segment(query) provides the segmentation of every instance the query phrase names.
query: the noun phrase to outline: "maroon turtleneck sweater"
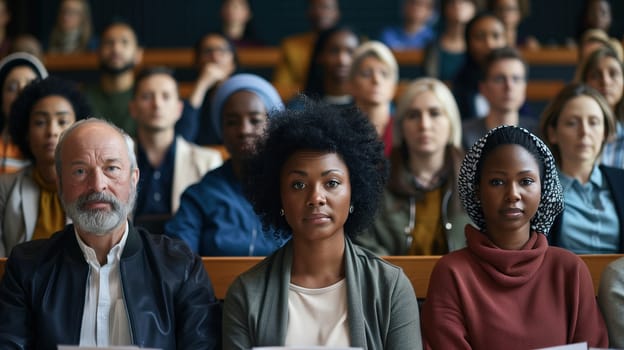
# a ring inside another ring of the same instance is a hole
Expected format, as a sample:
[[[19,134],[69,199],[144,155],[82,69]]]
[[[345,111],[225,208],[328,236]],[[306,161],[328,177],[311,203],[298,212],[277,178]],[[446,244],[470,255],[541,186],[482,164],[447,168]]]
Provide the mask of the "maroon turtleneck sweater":
[[[587,341],[590,347],[608,347],[607,330],[597,305],[590,273],[582,260],[569,251],[549,246],[544,234],[532,233],[526,245],[521,250],[506,250],[496,247],[487,236],[471,226],[466,226],[467,248],[449,254],[441,258],[432,272],[429,288],[422,312],[422,326],[424,342],[427,349],[529,349]]]

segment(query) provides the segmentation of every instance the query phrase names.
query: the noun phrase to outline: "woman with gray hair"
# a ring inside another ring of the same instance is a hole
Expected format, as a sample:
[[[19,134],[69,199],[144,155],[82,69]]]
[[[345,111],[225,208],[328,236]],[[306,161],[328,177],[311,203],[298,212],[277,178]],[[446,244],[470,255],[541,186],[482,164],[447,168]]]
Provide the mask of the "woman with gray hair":
[[[380,211],[372,229],[356,238],[359,244],[381,255],[439,255],[461,248],[465,245],[463,227],[468,221],[459,201],[456,190],[457,176],[463,153],[461,149],[461,124],[458,109],[452,94],[445,84],[436,79],[420,78],[411,83],[399,100],[395,122],[395,143],[391,156],[390,180],[385,191]]]
[[[514,126],[501,126],[491,130],[472,147],[462,162],[459,179],[459,192],[462,201],[475,226],[466,226],[467,247],[442,257],[432,271],[427,297],[423,307],[423,336],[427,349],[532,349],[586,341],[590,347],[607,347],[607,331],[596,302],[591,276],[587,267],[579,257],[564,249],[549,246],[545,235],[564,206],[562,191],[554,158],[547,147],[539,138],[522,128]]]

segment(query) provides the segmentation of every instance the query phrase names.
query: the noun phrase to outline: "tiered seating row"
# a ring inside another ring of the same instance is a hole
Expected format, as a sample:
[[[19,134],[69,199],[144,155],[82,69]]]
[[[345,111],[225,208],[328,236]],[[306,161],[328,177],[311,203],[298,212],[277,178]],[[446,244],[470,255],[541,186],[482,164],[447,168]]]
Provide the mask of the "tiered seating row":
[[[215,291],[216,298],[223,299],[229,286],[238,275],[247,270],[263,259],[260,257],[202,257],[203,263],[212,281]],[[388,261],[402,268],[412,283],[417,297],[422,300],[426,297],[430,276],[434,266],[441,256],[389,256],[383,258]],[[604,255],[579,255],[587,265],[592,276],[593,283],[596,293],[598,288],[602,272],[609,263],[617,258],[624,257],[624,254],[608,254]],[[0,279],[4,273],[6,258],[0,259]]]
[[[528,83],[527,96],[528,101],[549,101],[570,78],[577,62],[577,53],[575,49],[558,48],[554,49],[526,50],[522,52],[532,70],[541,71],[539,80],[533,79]],[[143,65],[148,66],[164,65],[182,71],[180,85],[181,97],[188,97],[194,84],[189,77],[194,75],[194,56],[192,48],[172,48],[170,49],[145,49],[143,59]],[[85,82],[93,81],[99,66],[96,52],[70,55],[48,54],[44,59],[46,67],[52,72]],[[275,47],[261,47],[257,48],[242,48],[238,49],[240,65],[250,72],[255,72],[268,78],[279,59],[279,49]],[[418,71],[423,59],[423,51],[395,51],[397,60],[403,71]],[[413,78],[412,74],[407,76],[403,76],[401,86],[405,86],[405,80]],[[552,74],[544,73],[552,70]],[[562,68],[565,74],[561,74]],[[398,93],[402,91],[400,86]]]

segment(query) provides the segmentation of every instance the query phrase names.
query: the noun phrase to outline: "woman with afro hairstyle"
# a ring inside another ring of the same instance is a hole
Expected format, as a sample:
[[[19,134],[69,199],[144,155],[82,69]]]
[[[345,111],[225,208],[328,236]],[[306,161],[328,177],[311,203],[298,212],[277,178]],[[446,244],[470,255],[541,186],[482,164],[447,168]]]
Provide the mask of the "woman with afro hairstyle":
[[[302,111],[286,110],[270,120],[266,139],[257,148],[258,152],[249,164],[247,188],[250,199],[266,227],[271,227],[276,236],[291,239],[284,246],[253,268],[237,278],[227,293],[224,309],[224,349],[248,349],[255,346],[350,346],[371,349],[421,349],[421,342],[418,306],[412,286],[402,270],[352,243],[352,238],[370,225],[374,218],[387,176],[387,167],[382,145],[373,127],[364,116],[352,109],[341,110],[307,100]]]
[[[32,163],[18,172],[0,176],[0,256],[8,256],[11,250],[16,244],[35,239],[46,238],[65,227],[67,219],[61,205],[56,184],[57,176],[55,168],[54,152],[61,132],[77,121],[88,117],[91,111],[84,97],[74,85],[58,78],[50,77],[27,85],[13,104],[9,119],[9,133],[24,156]]]

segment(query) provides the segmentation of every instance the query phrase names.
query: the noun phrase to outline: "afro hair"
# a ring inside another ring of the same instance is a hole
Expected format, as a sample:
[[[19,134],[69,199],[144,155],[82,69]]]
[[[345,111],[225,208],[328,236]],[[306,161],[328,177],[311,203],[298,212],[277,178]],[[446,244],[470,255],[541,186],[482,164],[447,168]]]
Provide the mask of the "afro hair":
[[[351,238],[370,226],[374,220],[388,175],[387,161],[383,154],[383,145],[372,125],[365,116],[354,108],[340,109],[304,98],[306,107],[302,110],[286,110],[273,115],[269,122],[265,138],[257,145],[257,153],[247,162],[245,186],[246,192],[256,212],[260,217],[267,233],[273,231],[278,238],[287,239],[293,234],[286,221],[281,215],[280,176],[281,169],[292,154],[303,150],[338,154],[349,170],[351,190],[351,203],[355,209],[349,216],[344,226],[345,233]]]

